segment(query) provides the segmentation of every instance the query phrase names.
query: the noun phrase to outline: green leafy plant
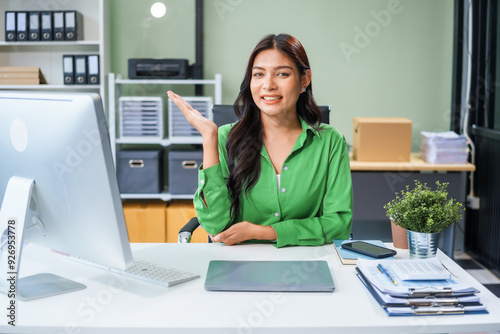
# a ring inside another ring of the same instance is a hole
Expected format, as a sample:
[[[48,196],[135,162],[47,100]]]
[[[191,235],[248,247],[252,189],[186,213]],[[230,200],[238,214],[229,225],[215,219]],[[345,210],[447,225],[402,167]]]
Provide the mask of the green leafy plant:
[[[412,231],[423,233],[435,233],[440,232],[460,220],[464,211],[462,204],[453,199],[447,199],[448,194],[447,189],[448,183],[444,183],[436,182],[437,189],[433,190],[425,184],[415,179],[415,187],[412,189],[408,186],[399,193],[396,193],[396,198],[384,206],[387,215],[395,224]]]

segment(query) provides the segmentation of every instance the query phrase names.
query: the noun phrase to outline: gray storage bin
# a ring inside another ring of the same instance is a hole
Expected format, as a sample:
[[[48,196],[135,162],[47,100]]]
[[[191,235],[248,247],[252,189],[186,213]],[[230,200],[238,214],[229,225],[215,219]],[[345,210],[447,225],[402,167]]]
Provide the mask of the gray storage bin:
[[[169,173],[169,192],[172,194],[193,194],[196,192],[198,185],[198,169],[202,162],[203,158],[203,152],[199,150],[194,151],[170,151],[168,155]]]
[[[123,150],[117,152],[117,176],[119,187],[121,193],[159,193],[163,191],[163,181],[162,177],[163,163],[163,150]]]

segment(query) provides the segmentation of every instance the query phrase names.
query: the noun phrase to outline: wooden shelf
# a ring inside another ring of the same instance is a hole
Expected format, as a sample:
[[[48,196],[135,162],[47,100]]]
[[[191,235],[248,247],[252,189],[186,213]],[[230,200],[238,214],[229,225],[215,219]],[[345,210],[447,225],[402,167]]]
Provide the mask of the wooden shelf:
[[[412,153],[409,162],[369,162],[352,160],[352,155],[350,155],[350,169],[354,171],[437,171],[435,172],[444,171],[450,171],[448,172],[457,171],[475,171],[475,165],[470,163],[462,164],[441,164],[429,163],[420,158],[420,153]]]

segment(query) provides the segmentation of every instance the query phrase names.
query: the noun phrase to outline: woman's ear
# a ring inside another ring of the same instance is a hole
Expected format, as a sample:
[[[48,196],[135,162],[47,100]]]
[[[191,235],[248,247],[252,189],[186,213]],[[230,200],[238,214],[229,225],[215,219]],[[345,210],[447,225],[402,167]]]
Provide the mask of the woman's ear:
[[[311,81],[311,72],[310,70],[306,70],[304,74],[301,79],[301,87],[303,88],[307,88],[309,85]]]

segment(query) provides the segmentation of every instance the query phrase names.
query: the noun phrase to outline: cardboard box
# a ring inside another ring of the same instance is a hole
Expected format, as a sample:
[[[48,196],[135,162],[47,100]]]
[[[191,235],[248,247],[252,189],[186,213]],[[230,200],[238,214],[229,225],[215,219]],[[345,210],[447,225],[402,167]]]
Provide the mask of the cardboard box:
[[[178,234],[180,229],[192,218],[197,216],[192,200],[175,200],[166,208],[167,226],[167,236],[168,234],[167,242],[174,243],[178,243]],[[195,231],[192,236],[191,243],[208,243],[208,235],[206,231],[200,226]]]
[[[354,117],[353,120],[354,133],[353,138],[353,159],[359,161],[378,161],[383,162],[387,161],[406,162],[410,162],[411,150],[411,138],[412,124],[411,120],[400,117]]]
[[[124,202],[123,205],[124,214],[130,242],[145,243],[160,243],[167,242],[167,224],[165,211],[166,203],[162,201],[135,201],[131,202]]]

